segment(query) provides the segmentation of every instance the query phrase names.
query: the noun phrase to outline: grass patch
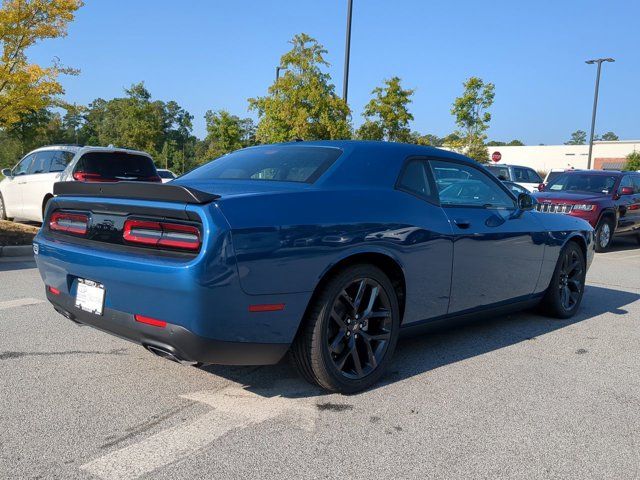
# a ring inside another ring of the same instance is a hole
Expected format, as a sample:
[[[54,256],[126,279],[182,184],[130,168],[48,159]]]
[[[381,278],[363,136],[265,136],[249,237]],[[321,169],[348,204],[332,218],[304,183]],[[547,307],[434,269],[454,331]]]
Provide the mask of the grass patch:
[[[38,231],[40,227],[0,220],[0,246],[6,246],[29,245]]]

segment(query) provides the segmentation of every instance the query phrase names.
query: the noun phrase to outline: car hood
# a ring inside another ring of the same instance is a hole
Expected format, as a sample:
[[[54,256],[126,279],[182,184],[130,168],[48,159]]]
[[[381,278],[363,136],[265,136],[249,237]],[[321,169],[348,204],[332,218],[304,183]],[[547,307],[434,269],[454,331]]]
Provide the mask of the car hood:
[[[566,192],[553,192],[545,191],[534,194],[535,199],[539,202],[543,202],[548,201],[553,202],[562,201],[574,203],[575,202],[598,202],[608,198],[602,194]]]

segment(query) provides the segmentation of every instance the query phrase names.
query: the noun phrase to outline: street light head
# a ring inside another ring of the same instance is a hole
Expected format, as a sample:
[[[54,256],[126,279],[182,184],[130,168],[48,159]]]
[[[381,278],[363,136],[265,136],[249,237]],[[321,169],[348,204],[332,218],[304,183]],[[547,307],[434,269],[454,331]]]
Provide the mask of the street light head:
[[[593,64],[597,63],[599,64],[603,62],[614,62],[616,61],[612,58],[608,57],[607,58],[603,58],[593,59],[585,61],[585,63],[589,64]]]

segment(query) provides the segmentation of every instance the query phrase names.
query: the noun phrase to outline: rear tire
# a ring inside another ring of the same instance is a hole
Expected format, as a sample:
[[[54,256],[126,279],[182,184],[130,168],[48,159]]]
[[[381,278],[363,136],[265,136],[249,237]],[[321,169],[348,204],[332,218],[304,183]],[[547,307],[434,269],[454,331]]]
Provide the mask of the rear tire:
[[[291,349],[291,356],[298,370],[306,380],[331,392],[354,393],[363,390],[376,383],[384,373],[393,354],[398,339],[400,318],[397,295],[388,277],[379,269],[371,265],[362,264],[349,267],[332,276],[312,301]]]
[[[571,241],[564,246],[561,252],[550,284],[540,305],[543,312],[550,316],[562,319],[566,319],[572,317],[577,311],[579,307],[583,296],[586,273],[586,262],[581,248],[575,242]]]
[[[602,252],[607,251],[610,247],[612,243],[615,226],[614,220],[609,217],[604,217],[606,218],[601,219],[596,228],[595,235],[595,241],[596,239],[595,248],[596,252]]]

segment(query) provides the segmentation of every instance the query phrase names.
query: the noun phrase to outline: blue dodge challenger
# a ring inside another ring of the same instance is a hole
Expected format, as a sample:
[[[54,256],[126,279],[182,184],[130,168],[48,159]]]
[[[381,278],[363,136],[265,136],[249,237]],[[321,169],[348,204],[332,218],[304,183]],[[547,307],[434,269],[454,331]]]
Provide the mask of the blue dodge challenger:
[[[421,146],[379,142],[321,141],[259,146],[230,153],[166,184],[68,182],[55,184],[56,197],[49,203],[44,224],[34,242],[35,257],[46,288],[47,297],[57,311],[74,322],[89,325],[137,343],[157,355],[186,364],[212,363],[245,365],[276,364],[289,352],[303,377],[327,390],[348,393],[367,388],[383,376],[401,333],[414,333],[435,322],[503,313],[537,305],[549,315],[565,319],[577,312],[583,295],[586,272],[594,255],[593,229],[587,222],[567,215],[535,212],[532,198],[524,192],[517,197],[482,166],[459,154]]]

